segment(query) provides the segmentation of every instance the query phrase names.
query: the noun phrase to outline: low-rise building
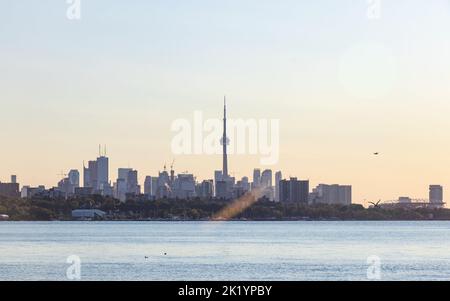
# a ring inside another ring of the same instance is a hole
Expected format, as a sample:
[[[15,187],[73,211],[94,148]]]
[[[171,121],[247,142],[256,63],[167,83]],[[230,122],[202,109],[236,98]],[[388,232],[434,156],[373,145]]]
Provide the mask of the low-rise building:
[[[96,209],[77,209],[72,211],[72,218],[77,219],[101,219],[105,217],[106,213],[106,212]]]

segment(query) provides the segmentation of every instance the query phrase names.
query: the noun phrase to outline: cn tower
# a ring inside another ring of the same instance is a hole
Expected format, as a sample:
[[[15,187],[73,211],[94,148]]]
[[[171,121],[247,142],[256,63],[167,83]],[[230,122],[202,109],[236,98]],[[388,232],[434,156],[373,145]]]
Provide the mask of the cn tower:
[[[228,139],[226,133],[226,96],[224,96],[224,109],[223,128],[223,135],[222,139],[223,153],[223,177],[224,179],[228,178],[228,168],[227,155],[227,151]]]

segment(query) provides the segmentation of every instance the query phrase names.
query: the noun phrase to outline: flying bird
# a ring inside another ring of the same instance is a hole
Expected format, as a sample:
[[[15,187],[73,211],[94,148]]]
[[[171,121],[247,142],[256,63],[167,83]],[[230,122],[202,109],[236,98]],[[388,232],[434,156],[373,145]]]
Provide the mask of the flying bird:
[[[379,155],[379,152],[375,152],[374,155],[377,156]]]
[[[376,208],[380,206],[379,205],[381,202],[381,200],[376,203],[372,202],[368,202],[373,205],[375,209]]]

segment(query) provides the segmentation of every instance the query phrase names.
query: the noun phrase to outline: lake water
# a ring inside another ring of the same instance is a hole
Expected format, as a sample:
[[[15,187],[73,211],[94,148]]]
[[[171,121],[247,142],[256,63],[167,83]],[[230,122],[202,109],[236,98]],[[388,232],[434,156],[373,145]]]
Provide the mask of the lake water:
[[[82,280],[366,280],[370,279],[393,280],[450,280],[450,222],[0,222],[0,280],[68,280],[66,273],[69,267],[73,273],[74,264],[66,262],[68,257],[74,255],[81,261],[79,274]]]

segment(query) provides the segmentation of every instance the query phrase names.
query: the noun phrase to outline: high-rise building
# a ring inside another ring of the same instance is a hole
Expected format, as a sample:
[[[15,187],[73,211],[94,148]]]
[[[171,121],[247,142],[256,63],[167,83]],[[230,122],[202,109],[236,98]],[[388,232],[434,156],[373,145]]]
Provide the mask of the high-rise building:
[[[157,195],[158,185],[158,177],[152,177],[151,186],[151,196],[154,197]]]
[[[12,184],[16,184],[17,182],[17,176],[15,175],[11,175],[11,182]]]
[[[174,180],[174,182],[172,188],[172,193],[174,197],[181,199],[187,199],[191,198],[195,196],[195,188],[196,188],[194,175],[190,174],[179,174]]]
[[[106,190],[104,189],[109,186],[109,159],[105,156],[100,156],[97,160],[97,181],[98,181],[97,185],[97,189],[100,191]]]
[[[197,196],[203,199],[209,199],[213,197],[214,195],[214,181],[212,180],[205,180],[203,181],[197,185],[197,190],[196,192]]]
[[[127,199],[127,195],[140,195],[140,187],[138,183],[138,172],[130,168],[118,168],[118,178],[114,187],[114,196],[123,202]]]
[[[0,181],[0,196],[2,196],[12,198],[18,198],[20,197],[19,184],[13,181],[10,182],[12,183],[1,183]],[[13,177],[14,176],[11,176],[11,180],[14,180]]]
[[[79,186],[80,178],[79,171],[74,169],[70,170],[66,177],[62,179],[59,181],[55,190],[59,193],[59,195],[67,198],[67,197],[75,194],[75,190],[80,187]]]
[[[114,197],[122,202],[125,202],[127,199],[127,184],[125,179],[119,178],[118,178],[114,186]]]
[[[237,186],[241,188],[242,188],[243,191],[246,192],[250,191],[250,187],[249,178],[245,176],[243,177],[242,177],[240,181],[237,182]]]
[[[339,204],[342,205],[350,205],[352,202],[352,187],[348,185],[339,185],[335,184],[333,185],[319,184],[313,191],[310,196],[311,203]]]
[[[85,188],[90,187],[93,189],[93,193],[100,194],[106,196],[113,196],[113,190],[111,187],[109,179],[109,160],[106,156],[106,151],[102,155],[100,150],[99,157],[94,161],[88,161],[88,167],[83,167],[83,172],[84,176],[83,183]]]
[[[160,199],[162,198],[166,198],[170,196],[171,196],[172,191],[170,185],[169,186],[170,180],[169,175],[165,168],[163,172],[159,172],[158,179],[156,195],[156,198]]]
[[[263,171],[261,175],[261,186],[265,188],[272,187],[272,170],[268,169],[267,169]]]
[[[262,172],[260,182],[260,186],[263,190],[262,192],[266,199],[273,201],[274,199],[274,193],[272,185],[272,170],[268,169],[267,169]]]
[[[296,202],[307,203],[309,194],[309,181],[302,181],[295,178],[290,178],[290,180],[281,180],[280,183],[279,194],[280,202]]]
[[[253,176],[252,189],[256,189],[256,188],[260,187],[261,179],[261,170],[259,169],[254,169],[253,174]]]
[[[218,197],[218,183],[224,181],[223,172],[219,170],[216,170],[214,173],[215,192],[215,196]]]
[[[440,185],[430,185],[429,188],[429,199],[430,203],[435,204],[442,204],[444,199],[443,198],[443,187]]]
[[[134,169],[130,168],[119,168],[118,171],[118,179],[122,179],[126,181],[127,181],[129,172],[130,172]]]
[[[140,186],[138,183],[138,174],[137,170],[132,170],[128,173],[127,182],[127,193],[135,195],[139,195],[140,193]]]
[[[98,184],[98,180],[97,173],[98,175],[97,168],[97,161],[89,161],[88,164],[88,168],[84,167],[84,173],[84,187],[90,187],[94,189],[97,189]]]
[[[282,179],[282,175],[281,171],[279,171],[275,173],[275,201],[278,202],[280,201],[280,182]]]
[[[77,189],[80,185],[80,175],[78,170],[73,169],[69,171],[68,175],[68,179],[70,184],[73,188],[73,193],[76,187]]]
[[[151,196],[152,194],[152,177],[150,176],[146,176],[144,183],[144,194],[148,196]]]
[[[228,185],[227,181],[223,181],[223,180],[221,181],[217,181],[215,184],[216,191],[215,192],[217,198],[224,199],[228,199]]]

